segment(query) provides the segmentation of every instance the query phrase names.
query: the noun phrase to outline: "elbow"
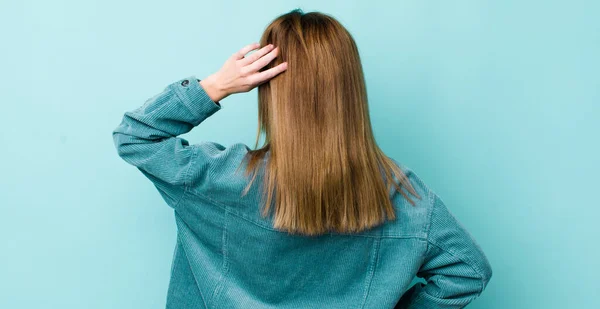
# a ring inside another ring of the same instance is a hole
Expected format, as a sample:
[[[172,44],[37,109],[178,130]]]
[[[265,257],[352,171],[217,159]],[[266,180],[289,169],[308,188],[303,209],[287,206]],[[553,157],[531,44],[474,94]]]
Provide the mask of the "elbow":
[[[121,157],[123,153],[123,149],[121,139],[116,131],[113,131],[112,134],[113,143],[118,155]]]
[[[112,131],[112,135],[113,143],[119,157],[123,158],[129,155],[132,150],[130,149],[133,143],[135,145],[135,132],[132,132],[132,127],[128,125],[126,121],[128,116],[126,112],[126,116],[124,116],[123,121],[116,127]]]
[[[113,131],[112,135],[113,139],[113,143],[119,157],[124,158],[127,156],[130,151],[128,145],[130,145],[131,144],[127,142],[126,138],[127,136],[121,133],[114,131]]]
[[[484,256],[481,261],[479,268],[481,277],[482,285],[481,291],[483,291],[487,286],[492,277],[493,274],[493,270],[491,264],[488,259]]]

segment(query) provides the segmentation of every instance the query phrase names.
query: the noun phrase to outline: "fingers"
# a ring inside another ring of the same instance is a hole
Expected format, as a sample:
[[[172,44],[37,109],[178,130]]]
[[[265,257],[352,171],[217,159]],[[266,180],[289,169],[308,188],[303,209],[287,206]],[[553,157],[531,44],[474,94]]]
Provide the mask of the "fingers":
[[[268,64],[278,55],[279,49],[278,47],[274,48],[270,52],[248,65],[246,68],[249,72],[255,72],[259,70]]]
[[[260,45],[259,43],[253,43],[248,45],[247,45],[233,55],[234,59],[239,60],[244,58],[245,54],[261,46]]]
[[[271,44],[268,44],[257,51],[253,53],[247,57],[245,57],[239,60],[239,63],[244,66],[248,65],[256,61],[273,49],[275,47]]]
[[[261,84],[271,79],[287,69],[287,62],[284,62],[274,67],[262,72],[258,73],[255,74],[250,77],[251,81],[252,84],[257,85]]]
[[[243,75],[247,76],[249,84],[253,85],[253,87],[261,84],[271,79],[286,70],[287,70],[287,62],[282,63],[274,67],[262,72],[257,72],[276,58],[279,52],[279,48],[273,46],[273,43],[263,47],[259,50],[246,57],[245,56],[247,53],[260,47],[259,43],[254,43],[246,46],[241,49],[231,57],[236,60],[238,65],[241,65]]]

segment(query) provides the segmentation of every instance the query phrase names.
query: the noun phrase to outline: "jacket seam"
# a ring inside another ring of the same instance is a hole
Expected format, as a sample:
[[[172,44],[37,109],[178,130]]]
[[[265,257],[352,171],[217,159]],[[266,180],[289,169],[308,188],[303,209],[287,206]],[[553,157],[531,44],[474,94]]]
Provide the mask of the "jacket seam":
[[[379,250],[381,239],[382,238],[378,237],[374,239],[373,250],[373,256],[369,265],[369,269],[368,278],[365,285],[365,290],[362,304],[360,308],[363,309],[366,303],[369,293],[372,282],[379,258]]]
[[[219,297],[225,285],[229,268],[229,264],[227,246],[227,226],[228,220],[227,216],[229,212],[226,207],[223,220],[223,229],[221,245],[221,250],[223,258],[223,264],[221,268],[221,273],[219,279],[218,284],[215,288],[212,295],[211,300],[215,308],[219,308],[220,303],[214,303],[219,300],[218,296]]]
[[[195,163],[195,161],[197,154],[197,147],[192,147],[192,153],[189,166],[188,166],[184,175],[184,189],[181,195],[176,203],[173,207],[173,208],[177,208],[188,192],[190,187],[191,180],[187,178],[189,178],[189,172],[191,168]]]
[[[204,308],[208,308],[205,299],[203,291],[200,288],[196,275],[192,270],[191,273],[197,288],[202,300],[204,307]],[[185,250],[185,249],[181,243],[184,256],[184,257],[187,262],[187,266],[191,269],[191,265],[189,263],[189,259]],[[178,242],[181,242],[179,232],[177,236]],[[175,250],[174,257],[177,250],[177,246]],[[187,223],[183,222],[183,223],[187,225]]]
[[[435,199],[434,192],[430,190],[428,195],[429,205],[429,210],[427,222],[425,236],[426,234],[426,239],[429,240],[430,238],[431,227],[432,223],[433,209],[435,206]]]
[[[425,235],[426,235],[425,239],[427,244],[425,252],[422,259],[426,259],[430,251],[430,236],[432,221],[433,207],[435,206],[434,201],[434,195],[435,193],[431,190],[430,189],[428,194],[429,206],[429,210],[427,222],[425,230],[426,230]]]
[[[192,148],[192,156],[190,160],[190,164],[186,170],[184,177],[184,184],[187,190],[191,185],[192,180],[189,175],[190,175],[190,173],[191,167],[195,165],[198,156],[199,148],[195,146],[191,145],[193,146],[189,146]]]

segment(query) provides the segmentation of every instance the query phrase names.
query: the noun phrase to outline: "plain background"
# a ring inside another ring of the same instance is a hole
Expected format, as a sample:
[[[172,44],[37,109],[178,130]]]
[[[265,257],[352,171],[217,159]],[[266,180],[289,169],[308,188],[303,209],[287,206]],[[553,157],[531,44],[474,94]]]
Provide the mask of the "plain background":
[[[278,15],[295,8],[332,14],[349,29],[359,46],[368,89],[371,116],[378,143],[387,154],[413,169],[444,201],[480,244],[493,264],[494,275],[484,294],[473,302],[470,308],[599,308],[598,194],[600,109],[600,6],[598,1],[111,1],[37,1],[2,1],[0,6],[1,64],[0,161],[0,308],[164,308],[176,232],[173,214],[148,179],[117,156],[111,134],[126,110],[137,108],[171,82],[193,75],[202,78],[219,69],[228,56],[242,47],[258,40],[265,26]],[[257,122],[257,90],[224,99],[223,109],[184,137],[193,143],[209,140],[228,145],[238,141],[254,146]]]

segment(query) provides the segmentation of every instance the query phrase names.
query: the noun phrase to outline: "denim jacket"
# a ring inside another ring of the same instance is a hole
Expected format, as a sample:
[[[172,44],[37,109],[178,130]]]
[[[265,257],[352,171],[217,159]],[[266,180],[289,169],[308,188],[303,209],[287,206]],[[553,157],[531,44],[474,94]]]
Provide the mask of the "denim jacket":
[[[169,84],[163,91],[148,99],[141,107],[127,112],[112,134],[117,153],[123,160],[139,169],[154,185],[168,206],[174,210],[177,233],[165,308],[326,308],[330,309],[369,308],[463,308],[481,294],[491,278],[492,269],[483,251],[466,229],[451,213],[441,198],[429,188],[410,168],[395,161],[407,176],[422,199],[413,198],[415,207],[399,193],[389,195],[397,211],[397,219],[358,234],[342,234],[332,233],[314,237],[291,235],[273,228],[269,217],[262,218],[259,211],[260,191],[256,183],[244,197],[240,196],[249,180],[236,170],[249,148],[241,142],[226,146],[208,141],[192,144],[180,137],[222,108],[219,102],[212,101],[194,75]],[[427,283],[418,282],[410,286],[416,275]]]

